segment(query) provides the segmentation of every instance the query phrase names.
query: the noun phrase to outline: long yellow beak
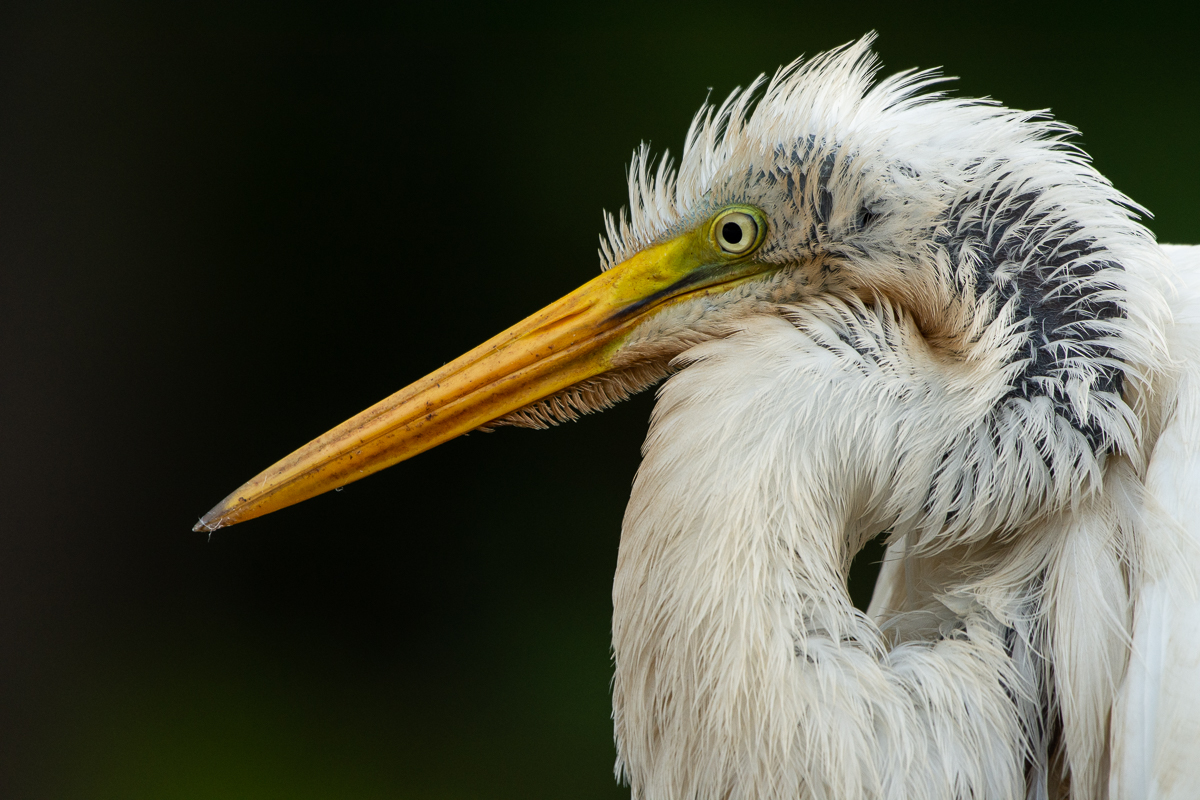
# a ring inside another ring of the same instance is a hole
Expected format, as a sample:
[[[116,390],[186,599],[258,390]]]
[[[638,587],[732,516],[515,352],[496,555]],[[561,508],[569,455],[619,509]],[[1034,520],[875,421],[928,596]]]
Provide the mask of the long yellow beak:
[[[284,458],[236,490],[203,517],[193,530],[211,531],[275,511],[349,483],[404,460],[563,389],[610,370],[615,352],[634,327],[666,304],[696,295],[727,289],[728,285],[771,268],[767,265],[719,256],[706,225],[697,230],[643,251],[438,370],[353,417]]]

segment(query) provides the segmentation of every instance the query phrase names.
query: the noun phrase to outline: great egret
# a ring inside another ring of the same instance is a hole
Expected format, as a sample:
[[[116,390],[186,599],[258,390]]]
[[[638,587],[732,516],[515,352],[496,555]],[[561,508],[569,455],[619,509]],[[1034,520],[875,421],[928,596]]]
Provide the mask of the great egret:
[[[1139,207],[1118,193],[1067,140],[1073,131],[1039,114],[927,92],[937,74],[911,71],[877,82],[869,37],[804,63],[798,62],[695,116],[678,169],[640,149],[629,170],[630,215],[608,220],[602,274],[573,293],[298,450],[231,494],[196,526],[209,531],[261,515],[363,477],[472,429],[504,424],[540,427],[603,408],[664,379],[625,519],[613,592],[614,714],[619,772],[645,800],[848,798],[1195,797],[1200,789],[1200,605],[1193,576],[1200,530],[1200,249],[1161,247],[1134,218]],[[850,561],[869,537],[890,530],[887,558],[867,616],[853,609],[844,586]]]

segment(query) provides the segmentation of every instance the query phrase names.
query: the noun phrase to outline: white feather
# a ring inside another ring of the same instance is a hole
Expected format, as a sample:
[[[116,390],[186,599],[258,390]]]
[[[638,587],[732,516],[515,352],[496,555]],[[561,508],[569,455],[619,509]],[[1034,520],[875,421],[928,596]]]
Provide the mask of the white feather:
[[[1174,266],[1133,215],[1137,210],[1064,141],[1072,129],[1034,114],[919,92],[937,79],[933,72],[905,73],[875,84],[868,39],[776,73],[752,112],[754,86],[695,116],[676,175],[664,161],[653,175],[644,147],[630,165],[630,218],[608,219],[605,266],[691,228],[729,202],[755,204],[768,215],[770,233],[757,257],[782,269],[718,295],[671,305],[632,332],[614,366],[677,373],[663,385],[625,522],[614,590],[614,712],[619,772],[642,800],[764,800],[768,798],[1076,798],[1193,796],[1200,782],[1186,755],[1200,739],[1200,609],[1191,572],[1200,542],[1200,512],[1193,494],[1200,465],[1200,259],[1173,250]],[[850,561],[864,542],[884,529],[893,533],[869,617],[852,608],[844,586]],[[524,412],[541,423],[590,410],[591,394]],[[621,392],[586,389],[608,403]]]
[[[1175,321],[1168,338],[1179,368],[1175,380],[1164,385],[1158,399],[1163,409],[1163,431],[1153,449],[1146,484],[1153,512],[1145,532],[1146,546],[1155,562],[1150,578],[1135,598],[1132,658],[1114,713],[1111,797],[1133,800],[1145,798],[1193,798],[1200,794],[1200,760],[1196,756],[1200,741],[1200,603],[1195,570],[1200,561],[1200,247],[1165,247],[1176,268],[1175,291],[1169,296]]]

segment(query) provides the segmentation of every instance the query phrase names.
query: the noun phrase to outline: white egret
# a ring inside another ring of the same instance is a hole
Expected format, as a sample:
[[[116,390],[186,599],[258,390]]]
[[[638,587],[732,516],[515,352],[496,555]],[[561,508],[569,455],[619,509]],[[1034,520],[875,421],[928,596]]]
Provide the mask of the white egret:
[[[1162,247],[1135,218],[1139,208],[1110,185],[1068,141],[1072,130],[1041,115],[929,92],[935,73],[909,71],[876,83],[869,37],[802,64],[798,62],[696,116],[677,170],[639,150],[630,169],[630,214],[608,222],[600,277],[292,454],[230,495],[196,527],[209,531],[263,514],[363,477],[472,429],[503,424],[539,427],[605,407],[664,378],[625,520],[613,593],[614,713],[619,773],[644,800],[764,800],[774,798],[1200,797],[1200,606],[1193,577],[1200,517],[1200,255],[1196,249]],[[868,615],[853,608],[844,585],[851,559],[868,539],[888,530],[888,555]]]

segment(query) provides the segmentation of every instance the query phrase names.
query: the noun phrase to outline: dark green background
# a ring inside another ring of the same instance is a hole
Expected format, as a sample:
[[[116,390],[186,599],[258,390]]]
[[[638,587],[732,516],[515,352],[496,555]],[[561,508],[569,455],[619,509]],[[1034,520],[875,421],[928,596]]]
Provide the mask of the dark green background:
[[[1152,226],[1167,241],[1200,240],[1196,24],[1159,6],[918,6],[893,3],[702,3],[589,7],[423,7],[395,4],[41,4],[6,9],[0,39],[0,797],[11,798],[596,798],[629,796],[613,783],[608,691],[610,588],[622,514],[652,399],[646,394],[599,417],[546,432],[508,430],[463,438],[360,484],[207,539],[189,531],[196,518],[240,483],[310,438],[593,276],[601,211],[625,202],[623,168],[640,140],[677,150],[696,107],[803,53],[813,54],[877,28],[887,70],[944,65],[958,92],[1053,112],[1084,130],[1082,142],[1117,186],[1158,214]]]

